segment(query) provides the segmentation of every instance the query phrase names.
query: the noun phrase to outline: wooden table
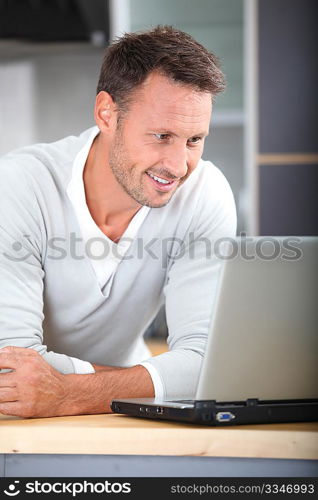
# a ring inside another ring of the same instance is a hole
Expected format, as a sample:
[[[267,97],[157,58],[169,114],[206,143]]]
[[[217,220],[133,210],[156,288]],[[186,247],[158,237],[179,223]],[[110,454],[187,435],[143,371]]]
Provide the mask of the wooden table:
[[[217,428],[194,425],[155,421],[111,414],[37,419],[21,419],[13,417],[0,416],[0,455],[2,459],[2,475],[30,476],[34,475],[73,476],[76,462],[81,463],[76,469],[78,476],[87,475],[90,469],[93,476],[119,462],[127,464],[120,471],[122,476],[131,476],[131,470],[137,470],[136,475],[162,475],[179,476],[179,469],[186,475],[196,475],[196,469],[203,476],[237,475],[252,476],[276,475],[270,471],[276,471],[277,475],[286,476],[290,470],[292,476],[318,475],[318,423],[276,424],[267,425],[237,426],[229,428]],[[161,470],[161,474],[155,473]]]
[[[101,477],[168,476],[172,477],[271,476],[318,476],[318,423],[277,424],[217,428],[194,425],[154,421],[111,414],[109,415],[92,415],[39,419],[21,419],[13,417],[0,416],[0,476],[35,477]],[[168,350],[165,341],[150,339],[147,343],[154,356]]]

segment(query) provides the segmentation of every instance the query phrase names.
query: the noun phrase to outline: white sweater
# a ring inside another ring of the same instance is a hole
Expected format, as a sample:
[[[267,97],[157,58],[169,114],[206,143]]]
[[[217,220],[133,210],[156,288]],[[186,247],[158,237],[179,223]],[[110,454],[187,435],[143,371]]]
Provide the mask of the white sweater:
[[[92,134],[91,128],[77,137],[71,136],[51,144],[38,144],[14,151],[0,159],[0,348],[9,345],[33,348],[43,355],[47,362],[63,373],[90,373],[90,363],[118,366],[131,366],[146,360],[160,379],[165,397],[194,397],[208,331],[220,264],[213,251],[219,238],[236,235],[236,213],[232,192],[224,176],[212,163],[201,160],[195,171],[177,191],[166,207],[150,209],[138,230],[122,254],[112,246],[117,265],[102,289],[92,263],[91,248],[83,237],[76,212],[67,192],[71,180],[74,161]],[[164,303],[166,310],[169,352],[151,358],[142,335]]]

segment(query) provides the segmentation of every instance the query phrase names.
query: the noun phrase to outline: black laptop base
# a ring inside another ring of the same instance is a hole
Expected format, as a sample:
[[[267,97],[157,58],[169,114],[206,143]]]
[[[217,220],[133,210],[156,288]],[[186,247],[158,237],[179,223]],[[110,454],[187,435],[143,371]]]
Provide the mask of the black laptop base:
[[[179,404],[166,406],[162,405],[131,402],[124,400],[113,400],[111,408],[114,413],[118,413],[145,418],[183,422],[213,426],[230,426],[237,425],[279,423],[318,421],[318,399],[306,400],[260,401],[256,399],[249,399],[245,402],[217,403],[214,401],[193,401],[193,405],[187,407],[183,407]]]

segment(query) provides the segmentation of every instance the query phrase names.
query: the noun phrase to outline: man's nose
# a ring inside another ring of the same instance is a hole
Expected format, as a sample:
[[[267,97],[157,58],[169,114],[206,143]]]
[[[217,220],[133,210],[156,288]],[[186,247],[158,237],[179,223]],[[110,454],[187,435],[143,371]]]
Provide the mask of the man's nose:
[[[186,145],[175,144],[170,146],[166,149],[165,154],[162,162],[166,170],[168,170],[171,176],[179,179],[183,177],[187,174],[188,170],[188,151]]]

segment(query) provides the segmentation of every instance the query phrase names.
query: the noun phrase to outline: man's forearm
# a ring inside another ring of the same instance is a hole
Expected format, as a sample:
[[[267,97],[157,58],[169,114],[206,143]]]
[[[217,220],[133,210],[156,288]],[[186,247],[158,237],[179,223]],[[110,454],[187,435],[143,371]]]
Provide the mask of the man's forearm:
[[[8,369],[9,373],[0,373],[0,413],[27,418],[85,414],[106,413],[111,411],[110,406],[112,399],[116,398],[139,397],[151,397],[155,395],[151,377],[146,369],[141,365],[125,368],[94,366],[96,373],[92,374],[62,374],[48,364],[39,353],[32,349],[10,346],[0,350],[0,369]]]
[[[96,374],[80,375],[71,374],[64,375],[65,383],[65,394],[59,406],[59,415],[66,415],[106,413],[111,412],[110,405],[111,401],[116,398],[150,397],[154,397],[154,389],[152,381],[148,371],[141,364],[130,368],[125,368],[94,366]]]

